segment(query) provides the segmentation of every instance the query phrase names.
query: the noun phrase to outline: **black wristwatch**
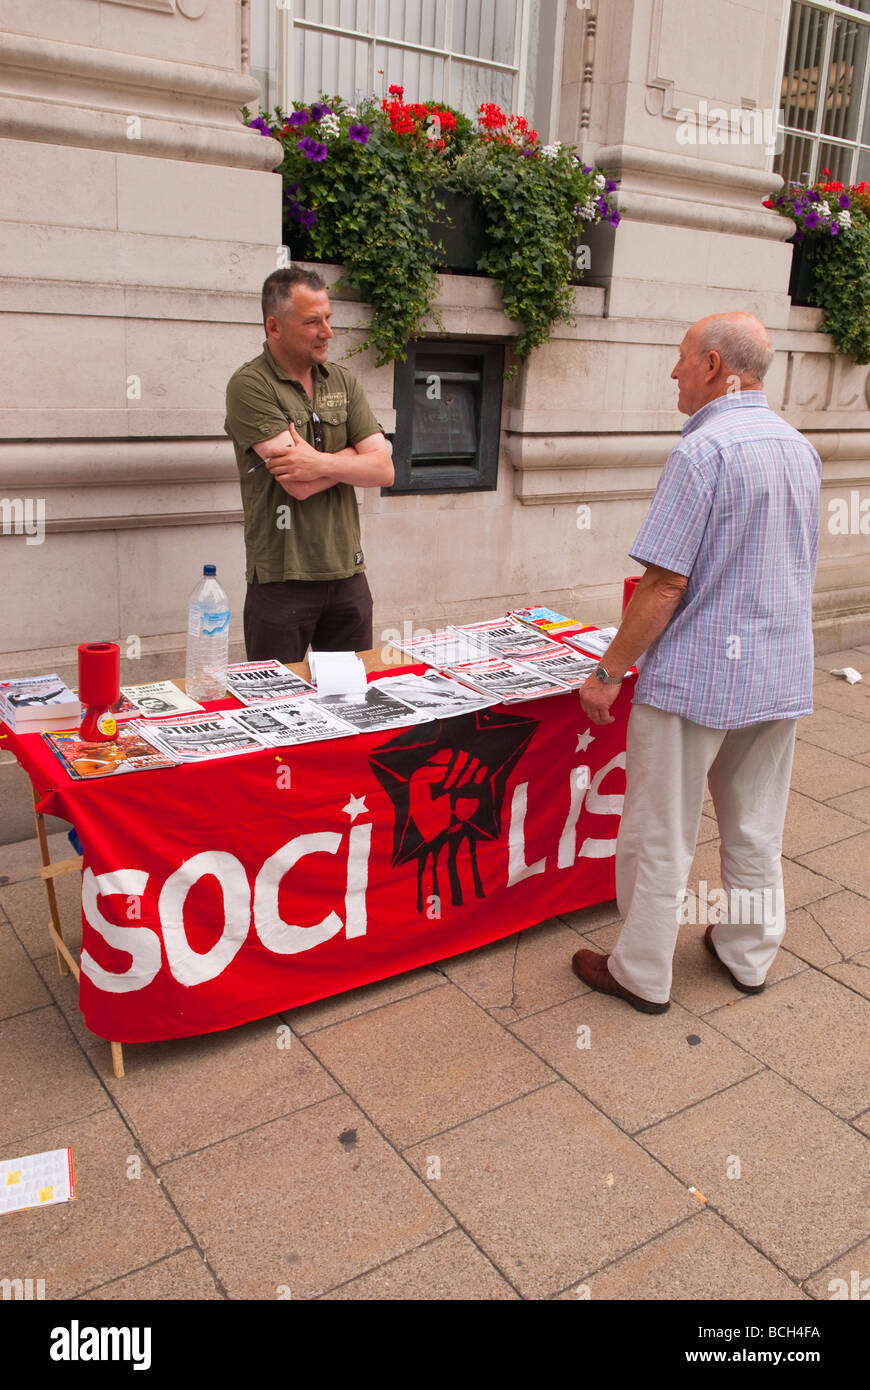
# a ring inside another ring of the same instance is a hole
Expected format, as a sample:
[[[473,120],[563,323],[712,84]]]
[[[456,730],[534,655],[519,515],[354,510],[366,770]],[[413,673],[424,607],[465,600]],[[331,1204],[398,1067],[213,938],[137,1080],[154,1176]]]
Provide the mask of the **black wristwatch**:
[[[622,683],[624,677],[617,677],[608,675],[603,665],[599,663],[596,669],[595,674],[597,678],[602,684],[615,685]]]

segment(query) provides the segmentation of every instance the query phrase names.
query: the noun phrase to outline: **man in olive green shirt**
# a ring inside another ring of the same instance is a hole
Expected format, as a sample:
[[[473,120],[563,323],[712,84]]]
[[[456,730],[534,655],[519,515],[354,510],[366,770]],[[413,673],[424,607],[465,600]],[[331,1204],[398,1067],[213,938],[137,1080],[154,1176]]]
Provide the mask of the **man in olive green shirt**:
[[[302,661],[309,644],[316,650],[364,650],[372,647],[371,596],[365,574],[355,487],[390,486],[394,479],[391,450],[359,384],[346,368],[328,362],[331,309],[325,283],[318,274],[295,267],[274,272],[263,285],[263,315],[267,340],[262,354],[238,369],[228,384],[225,428],[235,446],[245,519],[247,595],[243,622],[248,660]]]

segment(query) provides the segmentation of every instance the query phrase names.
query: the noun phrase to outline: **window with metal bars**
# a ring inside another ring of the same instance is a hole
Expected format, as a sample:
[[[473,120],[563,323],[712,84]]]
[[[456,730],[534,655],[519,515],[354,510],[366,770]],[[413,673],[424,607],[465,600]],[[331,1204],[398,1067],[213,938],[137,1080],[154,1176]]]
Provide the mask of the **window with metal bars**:
[[[326,92],[350,102],[375,93],[380,98],[393,83],[406,87],[406,100],[441,100],[475,118],[481,102],[494,101],[507,110],[521,111],[539,131],[542,141],[553,138],[556,126],[566,0],[277,0],[252,0],[251,71],[261,84],[262,105],[289,108],[294,101],[310,102]]]
[[[789,183],[816,182],[827,168],[832,179],[848,184],[870,180],[870,0],[837,3],[833,0],[792,0],[787,36],[781,101],[785,137],[782,151],[773,167]]]

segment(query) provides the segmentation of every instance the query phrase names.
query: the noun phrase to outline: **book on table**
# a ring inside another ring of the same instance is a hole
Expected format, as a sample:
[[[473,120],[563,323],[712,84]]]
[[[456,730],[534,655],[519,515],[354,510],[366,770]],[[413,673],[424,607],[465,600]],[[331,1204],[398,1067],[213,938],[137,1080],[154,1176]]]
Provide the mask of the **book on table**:
[[[14,732],[18,734],[64,729],[81,720],[82,710],[78,697],[57,674],[17,678],[0,682],[0,719]]]

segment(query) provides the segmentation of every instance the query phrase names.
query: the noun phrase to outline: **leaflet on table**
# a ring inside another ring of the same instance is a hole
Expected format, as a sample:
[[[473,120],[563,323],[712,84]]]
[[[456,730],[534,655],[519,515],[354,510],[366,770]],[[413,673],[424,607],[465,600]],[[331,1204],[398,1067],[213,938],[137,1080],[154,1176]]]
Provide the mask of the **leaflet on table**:
[[[453,681],[436,671],[430,670],[423,674],[407,674],[381,678],[371,683],[375,687],[397,697],[429,719],[447,718],[490,706],[498,702],[496,697],[489,696]]]
[[[553,644],[550,638],[511,618],[505,618],[465,625],[452,629],[458,633],[462,633],[478,645],[484,654],[491,658],[511,659],[515,656],[526,655],[549,651]]]
[[[159,747],[151,735],[152,726],[136,727],[128,723],[125,728],[118,730],[116,738],[110,742],[90,742],[82,738],[77,729],[42,734],[43,738],[62,763],[72,778],[79,780],[111,776],[125,773],[173,766],[176,760]]]
[[[535,672],[545,678],[558,680],[571,688],[579,688],[597,668],[597,661],[580,653],[569,646],[560,644],[553,655],[548,653],[527,657],[515,657],[514,663]]]
[[[141,717],[141,711],[122,693],[118,698],[109,708],[108,713],[112,715],[117,722],[123,721],[128,719]],[[73,692],[78,695],[77,689]]]
[[[569,645],[579,650],[601,658],[615,637],[618,629],[612,626],[575,635],[563,636],[562,640]]]
[[[227,692],[247,706],[274,701],[283,701],[312,692],[313,686],[277,660],[260,661],[234,664],[228,667],[226,679]]]
[[[486,650],[458,629],[449,629],[436,632],[423,637],[394,641],[393,645],[408,654],[412,662],[423,664],[443,670],[447,666],[480,659],[487,655]]]
[[[151,718],[202,711],[204,707],[192,699],[169,680],[133,686],[121,686],[121,691],[133,704],[141,716]]]
[[[328,711],[352,726],[355,732],[364,733],[379,731],[421,722],[425,717],[412,707],[370,683],[364,692],[345,694],[325,694],[311,697],[310,703]]]
[[[546,696],[565,693],[569,688],[563,681],[539,676],[536,671],[529,669],[529,662],[509,662],[492,659],[473,663],[469,663],[447,669],[444,674],[495,696],[500,703],[542,698]]]
[[[0,682],[0,717],[15,733],[35,732],[66,727],[81,719],[81,705],[76,695],[57,674],[17,678]]]
[[[180,762],[194,762],[259,751],[268,746],[262,739],[238,724],[230,712],[222,711],[217,713],[204,713],[164,720],[159,723],[147,723],[141,720],[131,723],[127,728],[141,732],[174,760]]]
[[[267,746],[276,747],[355,735],[357,729],[331,713],[329,709],[316,706],[310,699],[296,697],[288,701],[232,711],[229,717],[247,732],[263,741]]]
[[[578,619],[569,618],[547,607],[541,606],[535,606],[517,610],[512,610],[509,616],[542,632],[554,635],[570,632],[580,632],[586,625]]]

